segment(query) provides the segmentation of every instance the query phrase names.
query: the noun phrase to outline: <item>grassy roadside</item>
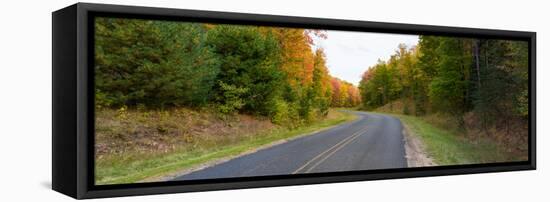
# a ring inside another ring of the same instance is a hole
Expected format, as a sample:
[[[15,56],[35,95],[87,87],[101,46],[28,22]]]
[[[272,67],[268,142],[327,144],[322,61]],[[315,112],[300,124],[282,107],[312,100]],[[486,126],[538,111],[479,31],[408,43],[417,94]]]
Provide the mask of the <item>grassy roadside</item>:
[[[156,150],[150,150],[151,152],[146,152],[130,151],[104,155],[96,158],[96,184],[115,184],[132,183],[157,179],[200,166],[217,160],[231,158],[277,141],[293,138],[309,134],[315,131],[326,129],[344,122],[353,120],[357,117],[351,114],[339,112],[335,110],[331,110],[327,118],[308,125],[293,129],[289,129],[284,127],[270,127],[258,132],[259,128],[253,129],[257,131],[253,135],[248,131],[240,130],[247,134],[243,134],[235,135],[228,140],[229,137],[219,141],[207,136],[202,139],[195,138],[190,144],[182,144],[192,146],[179,146],[174,143],[175,147],[164,152],[156,152]],[[184,135],[183,139],[186,141],[188,137]],[[201,118],[202,122],[209,119]],[[211,122],[206,125],[216,125]],[[227,130],[227,128],[222,128],[221,130]],[[169,128],[168,125],[163,128]],[[121,144],[125,144],[123,140]]]
[[[495,143],[487,139],[482,139],[475,142],[470,141],[462,135],[450,130],[435,126],[421,117],[410,116],[397,114],[388,114],[398,118],[413,132],[415,136],[419,137],[425,146],[429,156],[431,156],[438,165],[476,164],[481,163],[506,162],[520,160],[502,149]]]

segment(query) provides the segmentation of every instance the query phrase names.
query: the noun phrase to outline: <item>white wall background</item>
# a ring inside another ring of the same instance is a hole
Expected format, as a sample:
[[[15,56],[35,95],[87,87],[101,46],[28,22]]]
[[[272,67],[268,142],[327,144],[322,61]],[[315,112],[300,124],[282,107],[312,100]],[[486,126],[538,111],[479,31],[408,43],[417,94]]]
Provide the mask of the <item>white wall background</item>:
[[[202,0],[182,1],[152,0],[125,1],[89,1],[97,3],[104,3],[224,11],[362,20],[499,29],[536,31],[538,35],[537,83],[538,87],[538,138],[538,171],[515,172],[375,181],[238,190],[117,198],[104,200],[111,201],[255,201],[273,202],[292,201],[460,201],[523,201],[528,198],[537,201],[550,201],[549,140],[550,124],[546,116],[550,110],[550,78],[549,65],[550,45],[549,6],[545,1],[535,0],[507,1],[456,0],[452,1],[394,0],[353,1],[343,0],[278,0],[260,1],[232,0],[226,1]],[[0,201],[69,201],[70,198],[50,190],[51,182],[51,12],[74,3],[68,0],[42,1],[7,0],[0,3],[0,87]]]

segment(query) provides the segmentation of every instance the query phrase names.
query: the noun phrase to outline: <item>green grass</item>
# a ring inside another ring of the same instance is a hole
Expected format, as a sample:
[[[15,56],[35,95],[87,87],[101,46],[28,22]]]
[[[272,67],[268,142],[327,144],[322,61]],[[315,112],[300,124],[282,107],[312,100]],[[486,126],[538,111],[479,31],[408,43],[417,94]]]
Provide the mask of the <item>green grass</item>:
[[[102,159],[96,159],[96,184],[100,185],[105,184],[116,184],[133,183],[143,181],[159,179],[164,176],[180,172],[194,167],[203,164],[225,158],[230,158],[254,149],[267,145],[276,141],[293,138],[309,134],[313,132],[326,129],[344,122],[354,120],[357,116],[347,113],[333,111],[334,116],[316,122],[306,126],[290,129],[279,127],[262,135],[244,136],[237,141],[225,142],[214,144],[208,147],[176,149],[168,153],[131,155],[125,154],[114,154]]]
[[[507,162],[517,160],[516,158],[505,152],[495,143],[488,139],[479,139],[474,142],[464,137],[455,131],[443,129],[435,126],[431,124],[419,117],[391,114],[391,115],[400,119],[414,134],[421,139],[425,146],[428,154],[433,158],[438,165],[476,164],[480,163]]]

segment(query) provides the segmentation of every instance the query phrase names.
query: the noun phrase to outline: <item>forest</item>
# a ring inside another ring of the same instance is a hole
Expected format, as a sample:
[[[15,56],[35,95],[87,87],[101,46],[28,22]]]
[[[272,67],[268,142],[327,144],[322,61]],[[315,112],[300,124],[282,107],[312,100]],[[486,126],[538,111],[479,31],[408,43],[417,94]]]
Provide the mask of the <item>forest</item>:
[[[401,127],[419,123],[418,134],[433,139],[423,139],[428,146],[438,150],[430,150],[440,161],[451,165],[473,163],[507,161],[519,159],[527,152],[528,111],[528,46],[526,42],[519,41],[432,36],[419,36],[417,45],[409,47],[401,43],[388,60],[380,60],[374,65],[353,70],[345,65],[329,66],[333,70],[345,70],[361,79],[359,86],[330,74],[326,51],[316,42],[329,40],[330,31],[310,29],[199,23],[97,17],[94,28],[95,142],[95,175],[97,184],[129,183],[166,180],[182,172],[210,165],[214,162],[234,157],[294,138],[320,133],[347,122],[360,119],[366,124],[373,124],[377,113],[385,113],[402,121],[383,132],[374,129],[390,126],[388,122],[362,130],[382,137],[395,134],[387,132],[398,128],[396,135],[402,135]],[[359,134],[349,124],[339,135]],[[502,149],[519,155],[507,155],[497,158]],[[322,144],[312,144],[308,147],[322,147]],[[487,139],[491,144],[481,143]],[[350,48],[341,51],[356,51]],[[392,52],[393,42],[388,51]]]
[[[528,113],[528,47],[527,42],[506,40],[429,36],[420,36],[418,45],[414,47],[407,47],[401,43],[395,53],[386,61],[381,61],[364,72],[359,86],[362,102],[361,107],[368,110],[373,110],[381,108],[398,113],[417,116],[427,116],[435,114],[449,118],[451,123],[444,124],[444,128],[450,126],[470,138],[488,137],[505,145],[511,150],[526,152]]]
[[[217,25],[201,23],[190,23],[110,18],[97,18],[95,30],[95,65],[96,107],[117,109],[121,108],[162,109],[178,107],[199,108],[214,108],[222,114],[230,115],[237,113],[268,117],[276,124],[293,126],[307,123],[327,115],[329,107],[349,107],[356,106],[361,102],[358,88],[350,83],[331,76],[326,65],[326,57],[322,48],[312,49],[313,37],[326,38],[326,32],[319,30],[229,25]]]

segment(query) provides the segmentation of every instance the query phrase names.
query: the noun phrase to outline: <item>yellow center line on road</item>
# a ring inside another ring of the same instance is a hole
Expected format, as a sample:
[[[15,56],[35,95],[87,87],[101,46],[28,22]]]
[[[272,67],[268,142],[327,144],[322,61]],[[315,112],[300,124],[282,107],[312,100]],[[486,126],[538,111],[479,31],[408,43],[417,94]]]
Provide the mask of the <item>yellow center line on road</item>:
[[[316,163],[307,170],[306,169],[305,173],[308,173],[316,167],[327,159],[335,153],[344,147],[348,144],[352,142],[358,137],[362,135],[364,133],[359,133],[352,138],[345,142],[328,154],[323,158]],[[365,130],[364,130],[362,131],[367,131]]]
[[[307,162],[302,166],[293,172],[291,173],[294,174],[295,174],[299,172],[303,169],[307,167],[308,165],[312,163],[316,160],[320,158],[325,154],[329,152],[335,148],[338,148],[335,150],[338,150],[342,148],[343,147],[338,147],[341,146],[343,144],[347,144],[350,142],[347,140],[352,140],[363,133],[366,129],[367,128],[363,128],[358,131],[342,140],[328,149],[319,154]],[[312,169],[307,169],[309,170],[305,172],[308,172]],[[314,165],[316,166],[320,163],[318,163]],[[335,152],[333,152],[329,155],[331,155]],[[326,158],[323,159],[323,160],[324,161]]]

